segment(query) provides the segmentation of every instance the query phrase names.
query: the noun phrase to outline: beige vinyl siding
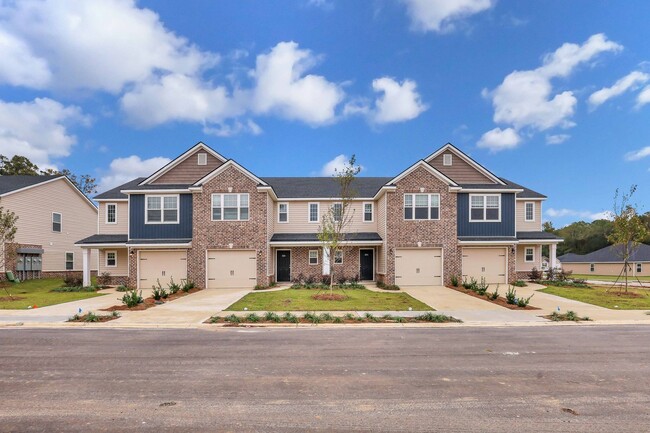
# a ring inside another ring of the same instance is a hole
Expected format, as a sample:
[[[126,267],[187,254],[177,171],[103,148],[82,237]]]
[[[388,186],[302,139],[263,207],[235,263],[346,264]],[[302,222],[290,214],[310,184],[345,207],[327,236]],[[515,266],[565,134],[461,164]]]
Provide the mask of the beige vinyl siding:
[[[74,252],[74,271],[82,271],[82,249],[73,244],[77,241],[95,234],[97,230],[97,210],[86,201],[75,188],[62,178],[51,182],[42,184],[1,198],[0,205],[9,210],[13,211],[18,217],[16,234],[15,239],[17,243],[42,245],[44,250],[43,259],[43,271],[65,271],[65,252]],[[52,231],[52,212],[60,213],[62,217],[62,229],[61,233]],[[97,270],[97,252],[93,250],[90,263],[91,270]]]
[[[223,164],[223,162],[209,153],[202,149],[198,149],[177,165],[154,181],[152,184],[190,184],[194,183]],[[207,165],[198,165],[198,153],[207,153]]]
[[[542,231],[542,200],[516,200],[516,227],[517,231]],[[531,222],[527,222],[525,219],[525,203],[532,202],[534,203],[534,215],[535,221]]]
[[[519,244],[516,248],[516,271],[531,271],[534,267],[541,271],[541,254],[542,250],[540,245],[527,245]],[[525,249],[530,247],[534,248],[534,262],[525,262]]]
[[[128,202],[124,201],[108,202],[99,202],[98,227],[98,234],[128,234]],[[106,214],[107,204],[111,203],[116,204],[117,212],[117,224],[106,224]]]
[[[439,155],[434,159],[427,161],[428,163],[454,181],[458,183],[485,183],[492,184],[496,183],[473,167],[452,151],[449,150]],[[443,166],[443,156],[446,154],[452,154],[452,166]]]
[[[277,218],[278,210],[278,202],[274,203],[273,209],[274,233],[317,233],[324,213],[337,201],[315,201],[288,201],[288,222],[284,223],[279,223]],[[349,232],[377,232],[377,202],[373,203],[373,222],[363,222],[363,205],[364,201],[352,201],[348,210],[352,216],[352,221],[346,229]],[[308,204],[319,202],[319,222],[308,222]],[[285,203],[281,199],[279,202]],[[366,201],[371,203],[371,200]]]
[[[111,276],[128,276],[129,269],[128,262],[128,250],[124,248],[120,249],[103,249],[99,250],[99,274],[106,272],[110,273]],[[106,251],[115,251],[117,254],[117,267],[106,267]]]
[[[618,276],[623,268],[623,262],[619,263],[594,263],[595,267],[593,272],[590,271],[590,263],[562,263],[562,268],[567,271],[572,271],[574,274],[599,275]],[[636,275],[636,263],[632,263],[632,268],[630,272],[629,270],[627,275],[650,276],[650,262],[642,262],[642,272]]]

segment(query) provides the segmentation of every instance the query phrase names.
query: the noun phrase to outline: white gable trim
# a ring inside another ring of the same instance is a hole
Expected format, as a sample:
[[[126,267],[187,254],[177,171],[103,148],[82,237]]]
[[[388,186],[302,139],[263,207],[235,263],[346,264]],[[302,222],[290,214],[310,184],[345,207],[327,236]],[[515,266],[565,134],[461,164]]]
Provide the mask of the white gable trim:
[[[191,188],[195,187],[199,187],[213,178],[217,176],[227,169],[233,167],[237,169],[252,180],[257,183],[261,186],[268,186],[268,184],[256,176],[251,172],[233,160],[231,159],[226,162],[211,172],[195,183],[193,184]]]
[[[441,154],[448,150],[450,150],[460,158],[469,164],[478,171],[496,183],[503,185],[507,185],[495,175],[457,148],[450,143],[448,143],[424,159],[427,163]]]
[[[198,143],[188,150],[160,169],[140,183],[139,185],[145,185],[154,181],[172,169],[185,160],[193,153],[200,149],[205,151],[225,163],[227,159],[206,145],[202,142],[198,142]]]
[[[399,181],[419,167],[423,167],[431,173],[440,180],[446,183],[451,187],[460,187],[455,182],[423,160],[420,160],[405,170],[396,177],[387,183],[389,184],[393,184]]]
[[[45,181],[18,189],[1,194],[0,197],[4,197],[27,190],[60,180],[64,180],[74,191],[84,199],[84,201],[96,211],[98,210],[94,203],[71,181],[65,176],[61,175],[62,176]]]

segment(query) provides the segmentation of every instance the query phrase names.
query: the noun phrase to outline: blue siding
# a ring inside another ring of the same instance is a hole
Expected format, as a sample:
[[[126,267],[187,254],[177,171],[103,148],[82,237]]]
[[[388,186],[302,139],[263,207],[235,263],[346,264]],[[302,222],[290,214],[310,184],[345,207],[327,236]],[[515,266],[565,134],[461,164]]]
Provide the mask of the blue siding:
[[[188,239],[192,238],[192,194],[180,194],[179,224],[145,224],[145,208],[144,199],[145,195],[141,194],[131,194],[129,197],[129,219],[130,239]]]
[[[501,222],[469,222],[469,193],[459,193],[457,203],[457,224],[458,236],[515,236],[515,194],[511,193],[501,193]]]

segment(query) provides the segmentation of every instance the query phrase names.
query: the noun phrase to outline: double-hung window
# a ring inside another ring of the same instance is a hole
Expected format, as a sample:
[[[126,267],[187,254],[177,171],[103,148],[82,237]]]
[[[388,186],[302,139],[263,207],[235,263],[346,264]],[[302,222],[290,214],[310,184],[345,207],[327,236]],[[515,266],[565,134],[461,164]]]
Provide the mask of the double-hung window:
[[[68,270],[73,270],[74,268],[74,253],[72,252],[66,252],[65,255],[65,269]]]
[[[288,222],[288,210],[289,206],[288,203],[279,203],[278,206],[278,222],[283,223],[284,223]]]
[[[106,223],[109,224],[116,224],[117,222],[117,205],[114,203],[110,203],[106,204]]]
[[[212,194],[212,221],[218,221],[222,220],[227,221],[245,221],[249,219],[249,194],[245,193],[240,194]]]
[[[535,208],[535,204],[532,202],[526,202],[525,205],[525,221],[527,222],[531,222],[535,221],[534,214]]]
[[[363,206],[363,221],[366,222],[372,222],[373,220],[373,203],[364,203]]]
[[[173,195],[171,196],[146,196],[146,223],[151,224],[156,224],[179,223],[179,195]]]
[[[533,262],[534,260],[534,248],[532,247],[526,247],[525,250],[525,262]]]
[[[496,222],[500,221],[501,207],[501,195],[470,195],[470,221],[481,221]]]
[[[52,215],[52,231],[55,232],[62,232],[62,217],[61,213],[53,212]]]
[[[409,220],[436,220],[440,219],[440,194],[404,194],[404,219]]]
[[[317,265],[318,263],[318,250],[309,250],[309,264],[312,265]]]
[[[642,263],[636,263],[636,273],[641,273],[642,271]]]
[[[591,263],[590,266],[590,272],[594,272],[595,270],[595,264]]]
[[[341,250],[335,250],[334,255],[334,264],[342,264],[343,262],[343,251]]]
[[[342,220],[343,216],[343,204],[341,203],[335,203],[332,208],[333,210],[333,218],[335,222],[339,222]]]
[[[117,265],[117,255],[116,251],[107,251],[106,254],[106,267],[116,267]]]
[[[319,222],[319,204],[317,203],[309,203],[309,222],[311,223],[315,222]]]

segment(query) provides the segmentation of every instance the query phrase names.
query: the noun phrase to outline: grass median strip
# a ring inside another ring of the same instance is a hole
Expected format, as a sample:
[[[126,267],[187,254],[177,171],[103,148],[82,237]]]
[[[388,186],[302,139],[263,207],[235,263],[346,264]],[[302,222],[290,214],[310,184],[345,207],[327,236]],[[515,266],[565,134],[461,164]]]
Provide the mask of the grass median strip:
[[[650,309],[650,291],[641,289],[628,289],[627,293],[623,290],[618,288],[592,287],[583,288],[573,287],[563,287],[549,286],[538,291],[570,299],[595,305],[611,309],[630,310],[646,310]]]
[[[27,280],[16,284],[6,283],[2,283],[12,295],[14,301],[7,294],[4,288],[0,288],[0,309],[24,309],[31,306],[41,307],[68,302],[80,300],[105,295],[94,291],[62,291],[63,279],[57,278]]]
[[[359,288],[341,290],[336,288],[332,293],[342,295],[346,298],[339,300],[322,300],[312,298],[320,291],[316,289],[290,289],[271,292],[255,292],[247,295],[226,309],[230,311],[288,311],[406,311],[410,309],[414,311],[434,311],[431,307],[419,301],[405,293],[382,293]],[[321,290],[320,294],[328,294],[330,290]]]

